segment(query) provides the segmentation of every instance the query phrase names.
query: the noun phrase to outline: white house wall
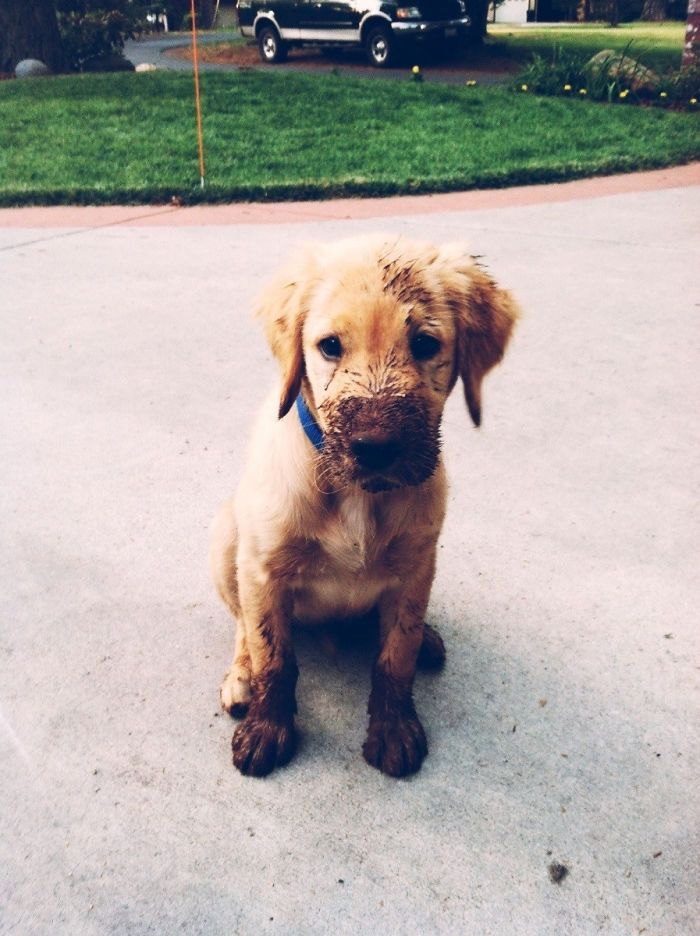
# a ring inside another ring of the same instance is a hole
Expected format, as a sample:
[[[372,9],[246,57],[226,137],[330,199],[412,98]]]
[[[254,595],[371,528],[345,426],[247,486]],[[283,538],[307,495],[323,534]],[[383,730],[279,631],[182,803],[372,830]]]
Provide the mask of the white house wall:
[[[496,7],[494,23],[508,23],[517,24],[526,23],[527,19],[528,0],[504,0],[504,2]]]

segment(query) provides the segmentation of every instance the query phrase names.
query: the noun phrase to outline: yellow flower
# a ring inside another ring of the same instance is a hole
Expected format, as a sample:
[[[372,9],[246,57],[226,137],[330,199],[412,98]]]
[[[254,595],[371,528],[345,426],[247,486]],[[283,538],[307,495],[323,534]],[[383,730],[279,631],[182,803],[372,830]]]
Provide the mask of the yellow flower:
[[[697,98],[694,97],[689,100],[689,104],[695,106],[697,103]]]
[[[414,65],[412,68],[412,72],[415,76],[416,75],[420,73],[420,68],[418,65]]]
[[[471,79],[466,81],[466,86],[468,87],[472,87],[476,86],[477,82],[476,80]]]
[[[528,91],[528,85],[526,84],[522,84],[521,87],[521,91],[526,92]]]
[[[625,89],[619,93],[619,97],[620,99],[624,99],[628,96],[629,92],[629,90]]]
[[[587,89],[583,89],[583,88],[579,90],[579,94],[583,96],[585,96],[587,93]]]
[[[667,93],[668,92],[663,91],[659,93],[661,98],[665,98],[668,96]]]
[[[572,86],[569,84],[565,84],[563,88],[564,91],[568,92],[572,90]]]

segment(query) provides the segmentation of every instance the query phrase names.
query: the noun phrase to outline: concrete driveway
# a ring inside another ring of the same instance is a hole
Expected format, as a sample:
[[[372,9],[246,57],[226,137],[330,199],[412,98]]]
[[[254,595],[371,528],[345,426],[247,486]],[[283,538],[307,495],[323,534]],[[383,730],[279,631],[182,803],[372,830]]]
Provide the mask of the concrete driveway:
[[[664,175],[666,187],[601,196],[603,189],[551,187],[523,205],[499,193],[477,208],[454,196],[435,202],[401,200],[359,217],[356,204],[280,215],[272,205],[235,217],[125,208],[121,214],[0,212],[0,277],[2,288],[2,619],[0,635],[0,932],[29,936],[52,934],[472,934],[685,936],[697,931],[698,903],[698,415],[700,371],[697,277],[698,167]],[[526,314],[506,363],[487,380],[483,429],[471,429],[458,393],[449,404],[443,436],[453,489],[429,617],[449,646],[444,673],[419,676],[415,694],[432,750],[421,772],[409,781],[392,781],[361,760],[371,655],[358,648],[332,661],[308,638],[299,640],[301,749],[292,764],[263,781],[240,777],[229,761],[232,723],[218,711],[218,685],[232,651],[231,623],[209,584],[206,560],[208,520],[240,474],[249,422],[275,371],[250,308],[253,294],[294,244],[379,229],[448,241],[465,238],[520,299]],[[559,883],[551,879],[552,864],[569,870]]]

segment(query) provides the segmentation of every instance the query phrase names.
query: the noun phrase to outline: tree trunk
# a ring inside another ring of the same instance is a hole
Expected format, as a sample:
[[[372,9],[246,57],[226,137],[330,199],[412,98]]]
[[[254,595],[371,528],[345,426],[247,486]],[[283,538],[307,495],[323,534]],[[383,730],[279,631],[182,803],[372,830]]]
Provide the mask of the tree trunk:
[[[0,0],[0,71],[12,73],[19,61],[28,58],[38,59],[48,66],[51,71],[58,72],[64,67],[64,57],[56,19],[56,15],[52,0]]]
[[[667,17],[667,0],[644,0],[640,19],[647,21],[664,21]]]
[[[487,30],[488,12],[490,0],[472,0],[468,8],[472,23],[470,31],[470,40],[477,45],[481,45],[486,36]]]
[[[195,11],[197,28],[201,30],[211,28],[213,24],[214,16],[216,12],[216,0],[195,0]],[[182,9],[182,14],[183,18],[191,14],[191,0],[185,0],[185,2],[179,4]]]
[[[216,9],[216,4],[215,0],[199,0],[196,6],[197,10],[199,13],[198,23],[200,28],[207,29],[212,28],[214,16]]]
[[[579,22],[585,22],[589,19],[590,11],[590,4],[589,0],[578,0],[576,7],[576,20]]]
[[[687,19],[687,24],[681,64],[682,68],[698,65],[700,65],[700,0],[689,0],[688,4]]]

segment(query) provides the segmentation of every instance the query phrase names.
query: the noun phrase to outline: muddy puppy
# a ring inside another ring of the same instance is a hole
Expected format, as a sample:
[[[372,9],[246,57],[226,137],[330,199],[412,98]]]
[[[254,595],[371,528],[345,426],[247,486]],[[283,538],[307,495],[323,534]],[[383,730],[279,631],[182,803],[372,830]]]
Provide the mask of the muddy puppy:
[[[215,584],[237,622],[233,662],[221,688],[221,704],[232,716],[243,719],[233,734],[233,763],[244,774],[261,776],[288,762],[294,753],[297,669],[292,642],[292,621],[309,625],[357,617],[375,608],[379,615],[380,649],[372,674],[368,734],[362,750],[367,763],[396,778],[417,771],[427,752],[426,737],[412,700],[412,686],[419,653],[439,662],[445,652],[438,634],[424,624],[436,563],[436,546],[445,511],[447,481],[440,454],[440,425],[444,404],[459,377],[462,381],[469,413],[478,427],[481,417],[481,384],[485,374],[501,360],[518,314],[514,299],[492,281],[460,244],[441,248],[385,236],[365,236],[329,245],[309,246],[290,261],[261,296],[259,311],[282,378],[262,407],[255,429],[245,472],[235,498],[223,506],[212,527],[211,562]]]

